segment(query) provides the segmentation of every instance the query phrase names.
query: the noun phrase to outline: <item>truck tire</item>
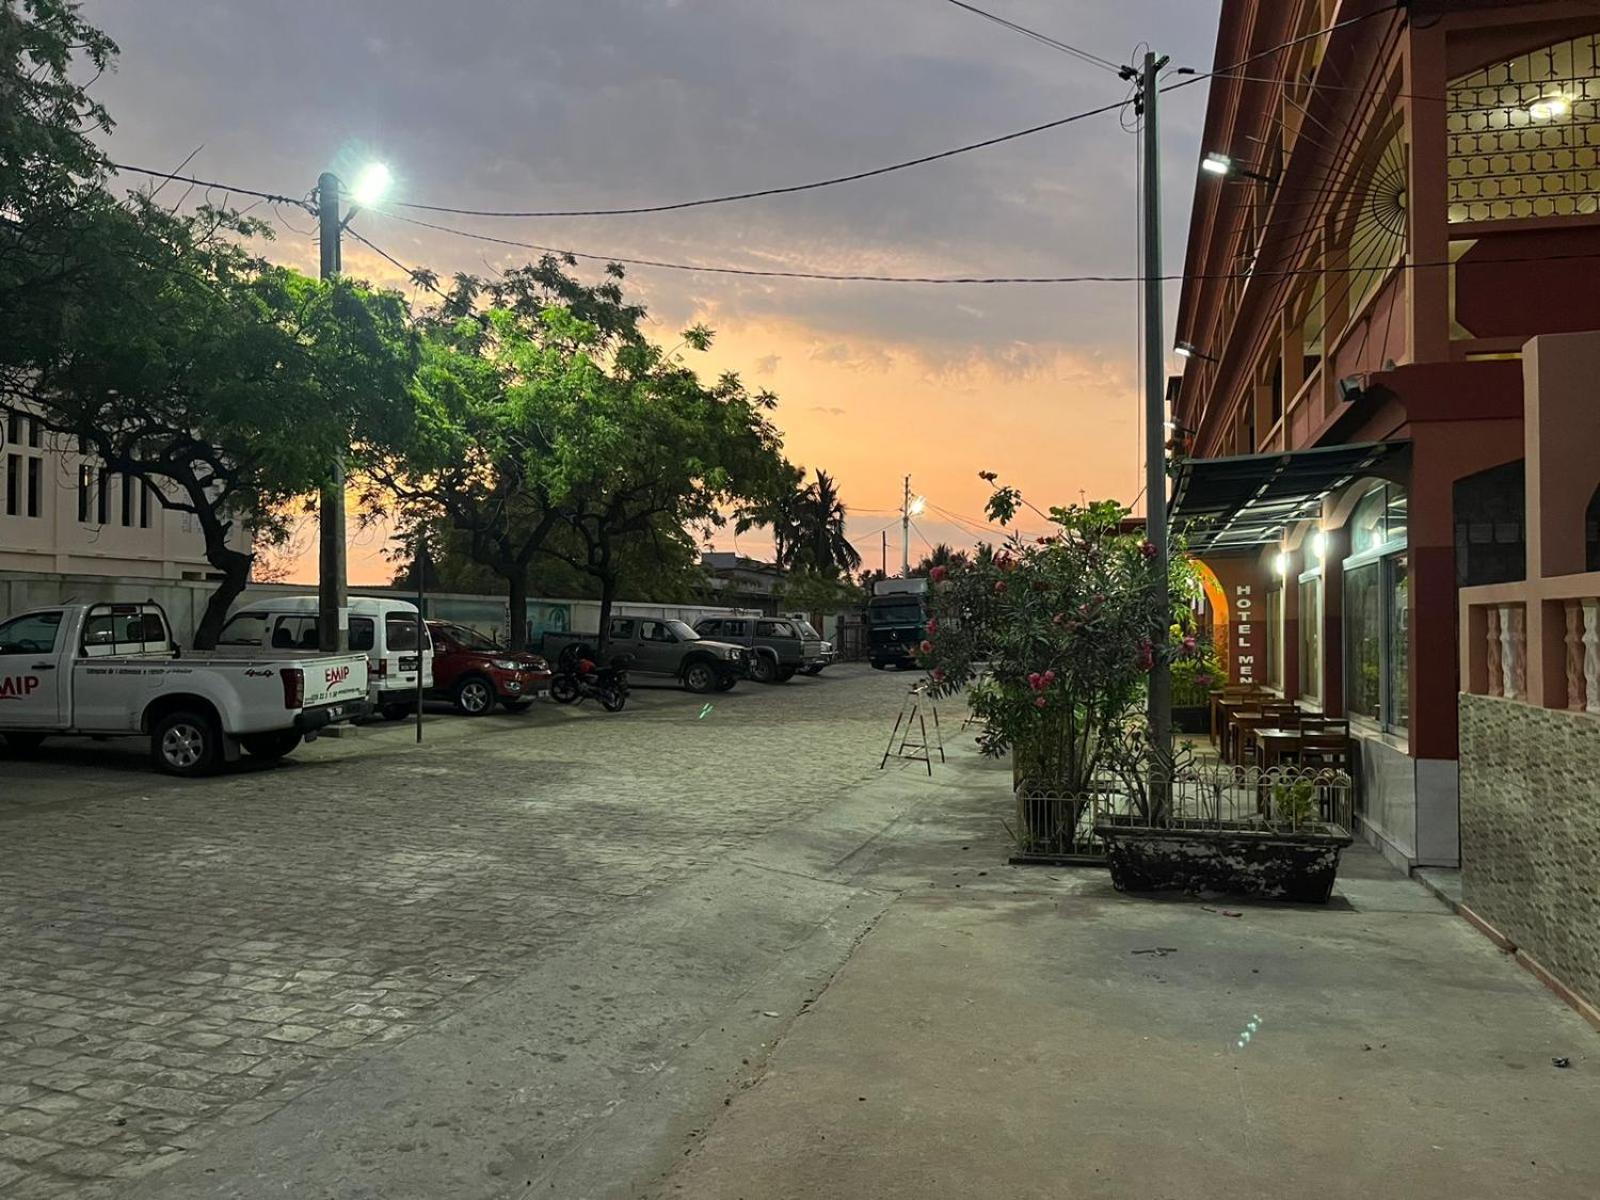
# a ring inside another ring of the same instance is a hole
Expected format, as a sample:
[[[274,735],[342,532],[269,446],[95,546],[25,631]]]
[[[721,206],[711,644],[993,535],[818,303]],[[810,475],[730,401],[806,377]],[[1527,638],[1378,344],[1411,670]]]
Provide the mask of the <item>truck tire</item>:
[[[719,681],[715,666],[709,660],[701,659],[688,663],[683,672],[683,683],[689,691],[699,694],[707,693],[716,689]]]
[[[301,745],[304,737],[296,730],[283,730],[267,733],[243,736],[239,739],[241,747],[254,758],[269,760],[278,760],[288,755]]]
[[[766,654],[756,654],[752,660],[751,669],[751,678],[757,682],[765,684],[771,684],[778,681],[779,669],[776,658]]]
[[[176,710],[159,717],[151,731],[151,752],[154,766],[163,772],[182,777],[195,777],[205,775],[214,769],[220,757],[220,732],[212,715],[192,710]]]
[[[715,687],[716,692],[726,692],[732,690],[737,684],[739,680],[738,676],[732,672],[725,672],[718,677]]]
[[[380,704],[378,711],[382,718],[387,721],[397,721],[403,719],[414,711],[414,703],[391,703]]]
[[[16,756],[23,756],[31,754],[37,750],[45,739],[45,735],[40,733],[24,732],[12,732],[0,736],[0,741]]]
[[[484,716],[493,711],[497,698],[492,681],[481,675],[467,675],[454,686],[452,698],[458,711],[467,716]]]
[[[875,658],[870,661],[871,668],[875,670],[882,670],[886,669],[886,662]]]
[[[807,666],[803,669],[803,673],[809,676],[817,676],[823,671],[825,664],[812,664]]]

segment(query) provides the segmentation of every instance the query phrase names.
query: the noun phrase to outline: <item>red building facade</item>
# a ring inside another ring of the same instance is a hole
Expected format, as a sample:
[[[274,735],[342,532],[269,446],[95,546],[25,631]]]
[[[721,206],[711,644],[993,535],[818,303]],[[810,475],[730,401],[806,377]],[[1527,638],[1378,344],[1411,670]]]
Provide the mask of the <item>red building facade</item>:
[[[1175,485],[1174,510],[1211,573],[1215,629],[1226,632],[1230,677],[1264,683],[1309,706],[1348,716],[1357,735],[1363,832],[1397,862],[1453,865],[1459,860],[1456,589],[1517,579],[1523,569],[1523,347],[1533,336],[1600,329],[1600,46],[1600,13],[1583,3],[1321,0],[1224,0],[1198,179],[1176,335],[1185,368],[1172,393],[1172,418],[1186,456]]]

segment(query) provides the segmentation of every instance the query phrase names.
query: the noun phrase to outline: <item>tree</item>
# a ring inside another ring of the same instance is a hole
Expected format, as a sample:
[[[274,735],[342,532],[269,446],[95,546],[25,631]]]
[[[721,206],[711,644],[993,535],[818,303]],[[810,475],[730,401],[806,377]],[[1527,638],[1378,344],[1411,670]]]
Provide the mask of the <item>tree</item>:
[[[933,546],[930,553],[914,567],[912,574],[925,577],[935,566],[941,566],[946,568],[971,565],[972,557],[968,552],[954,549],[947,544],[942,542]]]
[[[81,77],[92,69],[94,80],[109,67],[118,49],[106,35],[78,17],[78,5],[70,0],[0,0],[0,325],[10,338],[16,320],[39,310],[53,310],[61,293],[94,271],[95,259],[76,244],[74,233],[88,214],[108,203],[100,184],[106,161],[91,135],[109,131],[113,123],[103,106],[91,99]]]
[[[643,543],[660,557],[694,545],[690,530],[723,525],[726,507],[766,500],[794,477],[794,469],[782,458],[780,437],[768,414],[777,403],[770,392],[750,393],[736,374],[724,374],[711,386],[704,385],[678,354],[646,343],[620,347],[606,385],[593,396],[597,406],[583,430],[582,459],[598,467],[595,477],[574,491],[562,511],[582,542],[581,553],[565,557],[598,579],[601,590],[600,636],[603,642],[622,575],[623,554],[628,543]],[[709,329],[696,327],[684,332],[683,345],[704,352],[714,337]]]
[[[415,364],[403,298],[370,291],[351,279],[319,282],[251,255],[240,241],[270,233],[262,224],[216,209],[179,217],[136,195],[124,206],[101,206],[78,232],[99,264],[94,278],[80,282],[47,320],[37,313],[9,344],[8,397],[24,399],[47,427],[114,472],[146,482],[165,508],[192,514],[201,532],[207,560],[222,576],[195,633],[198,648],[213,647],[228,608],[248,582],[253,553],[236,545],[240,525],[268,544],[284,540],[286,503],[324,483],[334,456],[368,436],[393,437],[387,429]]]
[[[423,316],[424,351],[413,392],[414,420],[403,429],[404,437],[373,457],[367,473],[368,510],[393,515],[403,534],[422,522],[448,531],[447,544],[500,579],[507,595],[512,646],[527,642],[526,605],[534,564],[550,538],[569,522],[562,504],[598,472],[589,427],[604,407],[600,396],[608,386],[607,367],[621,348],[645,344],[639,325],[643,309],[623,302],[620,267],[611,268],[604,282],[587,286],[566,272],[576,260],[546,256],[491,283],[460,275],[437,308]]]
[[[759,525],[769,527],[773,533],[776,565],[791,571],[803,571],[825,579],[847,577],[861,566],[861,557],[846,537],[846,510],[831,476],[819,469],[813,482],[805,485],[803,472],[795,474],[793,484],[775,495],[747,507],[739,514],[737,527],[740,534]]]

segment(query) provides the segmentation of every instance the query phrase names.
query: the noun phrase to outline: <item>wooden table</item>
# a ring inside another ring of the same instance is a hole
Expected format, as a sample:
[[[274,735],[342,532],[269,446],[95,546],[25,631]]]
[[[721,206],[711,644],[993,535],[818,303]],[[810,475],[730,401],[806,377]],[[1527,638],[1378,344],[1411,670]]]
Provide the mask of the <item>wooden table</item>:
[[[1230,698],[1217,694],[1212,696],[1212,739],[1221,749],[1226,750],[1225,740],[1233,712],[1241,709],[1254,710],[1262,703],[1262,697],[1256,696],[1234,697]]]
[[[1229,710],[1227,734],[1222,751],[1222,757],[1225,762],[1236,762],[1234,748],[1236,744],[1238,757],[1242,759],[1248,733],[1267,718],[1261,710]],[[1234,735],[1237,730],[1237,741]]]
[[[1252,738],[1260,750],[1260,767],[1269,770],[1279,765],[1284,754],[1298,752],[1302,734],[1297,730],[1288,730],[1272,727],[1258,726],[1251,731]]]

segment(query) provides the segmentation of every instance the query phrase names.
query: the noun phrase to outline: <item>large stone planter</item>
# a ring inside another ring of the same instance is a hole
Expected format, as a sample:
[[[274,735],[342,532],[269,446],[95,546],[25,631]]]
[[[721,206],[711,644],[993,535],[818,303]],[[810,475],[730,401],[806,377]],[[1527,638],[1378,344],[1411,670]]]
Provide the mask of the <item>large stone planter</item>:
[[[1121,891],[1200,891],[1325,904],[1330,897],[1343,848],[1352,843],[1351,834],[1340,826],[1321,822],[1290,831],[1241,821],[1201,826],[1151,827],[1113,820],[1096,823],[1094,832],[1103,841],[1114,886]]]

